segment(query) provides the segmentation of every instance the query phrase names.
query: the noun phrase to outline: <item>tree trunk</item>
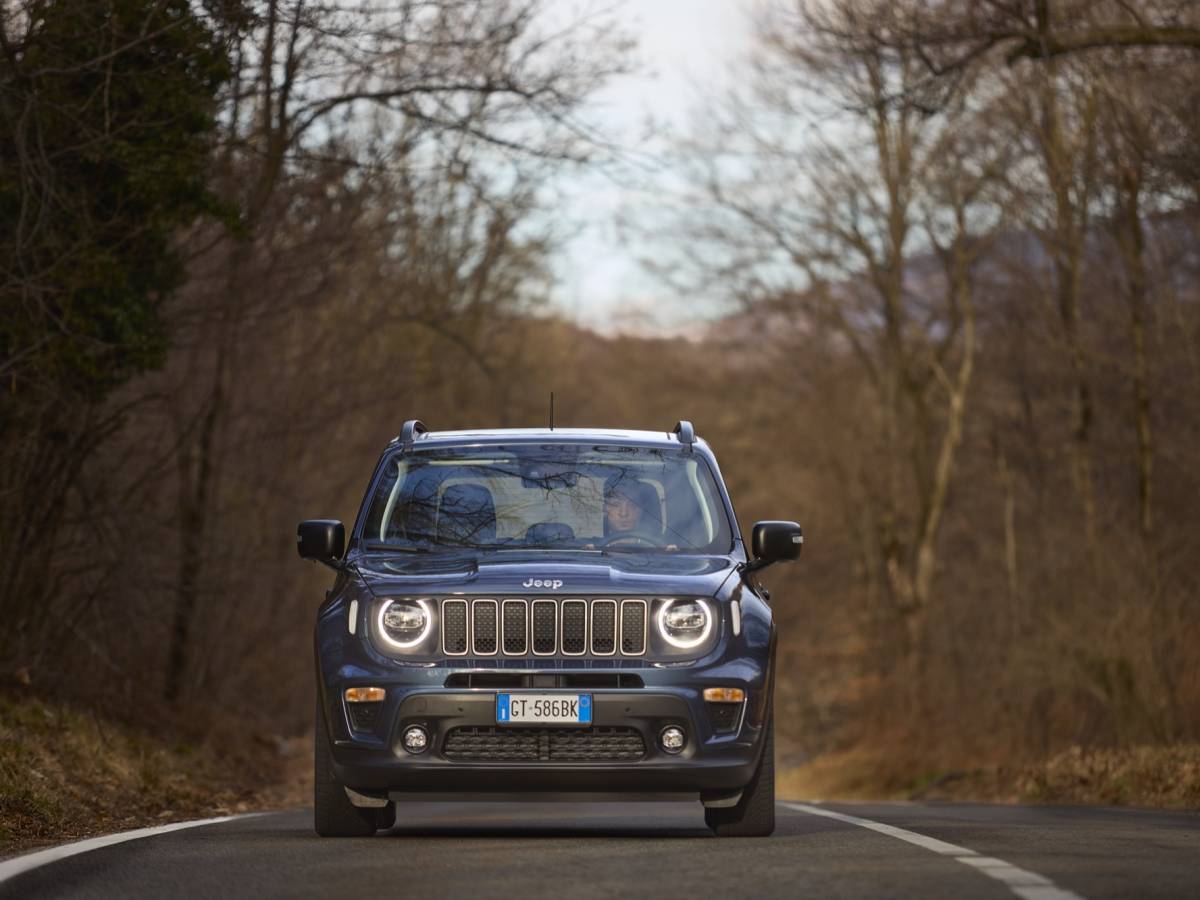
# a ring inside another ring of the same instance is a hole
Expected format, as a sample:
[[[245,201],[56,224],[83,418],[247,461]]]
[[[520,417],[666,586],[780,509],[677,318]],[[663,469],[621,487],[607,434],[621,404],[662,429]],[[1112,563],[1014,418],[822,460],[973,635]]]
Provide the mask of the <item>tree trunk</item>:
[[[953,381],[939,365],[935,364],[935,373],[946,392],[946,420],[928,493],[922,504],[925,514],[919,529],[913,580],[915,601],[921,608],[928,604],[936,571],[936,547],[958,451],[962,442],[967,398],[974,371],[976,338],[974,308],[967,251],[962,244],[960,239],[951,250],[947,273],[952,307],[962,314],[962,349],[957,371]],[[965,231],[965,222],[960,222],[960,227]]]
[[[1004,552],[1007,588],[1010,605],[1016,614],[1019,599],[1019,578],[1017,540],[1015,521],[1016,506],[1013,474],[1009,466],[1003,448],[997,445],[996,461],[999,479],[1004,498],[1003,509]]]
[[[225,395],[224,386],[225,354],[222,346],[218,352],[212,388],[206,402],[193,460],[192,443],[181,433],[177,451],[179,490],[179,553],[174,614],[170,639],[165,694],[167,702],[177,703],[184,694],[184,682],[188,669],[192,627],[200,591],[200,584],[207,547],[207,529],[215,469],[215,438],[223,411]]]
[[[1068,358],[1074,383],[1072,391],[1072,419],[1071,442],[1072,478],[1083,516],[1086,542],[1090,559],[1095,563],[1097,542],[1096,511],[1091,444],[1091,431],[1094,414],[1092,395],[1080,330],[1080,315],[1078,303],[1078,268],[1074,255],[1070,262],[1056,266],[1058,284],[1056,288],[1057,308],[1067,347]]]
[[[1081,267],[1089,225],[1089,194],[1093,179],[1095,136],[1091,132],[1096,112],[1094,95],[1085,96],[1079,127],[1084,133],[1073,142],[1064,136],[1057,82],[1058,66],[1047,62],[1040,90],[1041,114],[1039,126],[1043,169],[1054,201],[1054,219],[1049,236],[1042,239],[1054,260],[1055,285],[1054,297],[1073,379],[1071,441],[1072,479],[1082,511],[1088,556],[1094,570],[1097,559],[1097,532],[1091,437],[1094,407],[1081,329],[1080,290]]]
[[[1123,254],[1130,316],[1129,323],[1133,357],[1132,385],[1133,389],[1133,409],[1137,443],[1138,494],[1139,506],[1139,528],[1143,538],[1150,539],[1153,529],[1152,485],[1153,481],[1154,451],[1151,421],[1148,364],[1146,349],[1146,331],[1148,283],[1145,260],[1145,239],[1140,210],[1140,175],[1126,170],[1123,180],[1125,196],[1118,225],[1118,242]]]

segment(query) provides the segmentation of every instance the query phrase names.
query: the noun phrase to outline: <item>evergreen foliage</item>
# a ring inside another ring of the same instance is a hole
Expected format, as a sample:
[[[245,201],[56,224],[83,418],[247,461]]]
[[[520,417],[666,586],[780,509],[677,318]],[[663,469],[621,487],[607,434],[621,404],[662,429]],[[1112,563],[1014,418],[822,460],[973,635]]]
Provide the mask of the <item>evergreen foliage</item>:
[[[4,25],[5,52],[0,74],[0,298],[0,357],[11,402],[33,389],[45,399],[96,401],[134,374],[161,365],[167,348],[160,305],[184,279],[183,257],[173,238],[199,215],[219,211],[207,184],[208,157],[215,127],[216,94],[231,68],[214,29],[184,0],[45,0],[24,5],[21,22],[10,12]]]

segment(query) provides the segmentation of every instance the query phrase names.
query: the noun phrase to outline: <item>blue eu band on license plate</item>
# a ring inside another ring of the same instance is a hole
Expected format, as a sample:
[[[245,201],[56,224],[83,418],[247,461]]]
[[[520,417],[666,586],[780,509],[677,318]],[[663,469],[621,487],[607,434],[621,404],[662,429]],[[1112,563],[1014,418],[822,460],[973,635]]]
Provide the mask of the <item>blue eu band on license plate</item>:
[[[539,724],[590,725],[592,721],[592,696],[585,694],[536,693],[497,693],[496,698],[496,720],[498,724]]]

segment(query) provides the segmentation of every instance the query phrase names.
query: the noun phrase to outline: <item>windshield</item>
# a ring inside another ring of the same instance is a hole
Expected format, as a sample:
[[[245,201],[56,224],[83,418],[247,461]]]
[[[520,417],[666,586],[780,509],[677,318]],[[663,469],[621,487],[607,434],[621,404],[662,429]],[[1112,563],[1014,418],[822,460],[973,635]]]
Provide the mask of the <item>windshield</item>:
[[[732,541],[730,524],[711,472],[702,457],[672,448],[659,449],[601,445],[545,444],[435,449],[393,455],[387,462],[372,498],[361,538],[369,545],[411,550],[432,548],[626,550],[669,553],[729,553]]]

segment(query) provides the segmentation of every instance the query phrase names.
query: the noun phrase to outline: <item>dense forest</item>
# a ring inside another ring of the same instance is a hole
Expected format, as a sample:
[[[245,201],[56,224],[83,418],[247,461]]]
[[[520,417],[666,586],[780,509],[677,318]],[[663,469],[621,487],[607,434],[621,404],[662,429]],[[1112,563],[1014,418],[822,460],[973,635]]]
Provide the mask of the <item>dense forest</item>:
[[[1065,749],[1200,743],[1200,8],[1186,0],[821,0],[757,4],[757,47],[731,95],[711,98],[692,133],[665,138],[674,177],[662,185],[664,225],[633,248],[662,279],[664,304],[716,304],[721,311],[680,336],[587,331],[555,307],[553,180],[621,157],[582,115],[590,96],[639,61],[610,8],[563,25],[535,0],[403,0],[378,6],[299,0],[21,0],[0,6],[0,672],[6,688],[69,698],[119,716],[251,721],[264,734],[294,735],[311,727],[311,627],[329,574],[296,559],[294,526],[302,517],[352,518],[378,452],[409,417],[436,428],[542,425],[554,390],[560,424],[663,429],[687,417],[718,452],[740,519],[798,518],[809,536],[803,562],[767,572],[784,637],[778,702],[782,760],[795,764],[854,750],[902,780],[930,771],[1041,759]]]

